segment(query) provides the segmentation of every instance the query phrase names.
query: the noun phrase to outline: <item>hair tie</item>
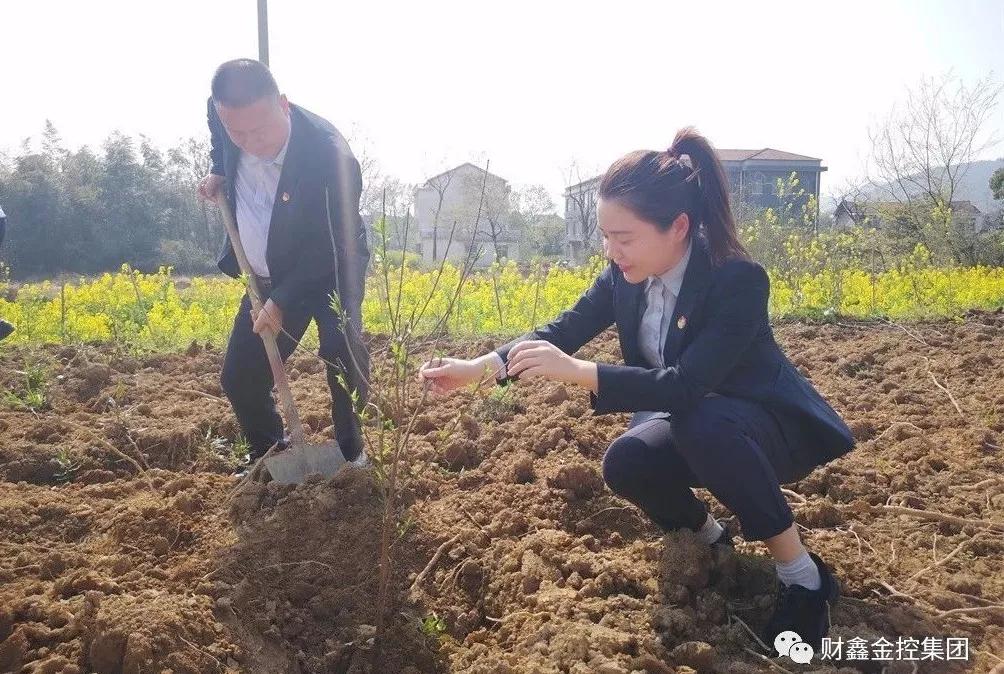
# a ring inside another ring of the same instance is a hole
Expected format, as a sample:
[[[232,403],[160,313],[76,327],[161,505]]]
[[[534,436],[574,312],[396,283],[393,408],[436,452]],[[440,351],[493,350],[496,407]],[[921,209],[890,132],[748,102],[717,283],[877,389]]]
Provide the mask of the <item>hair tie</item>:
[[[674,144],[667,149],[667,154],[672,158],[681,166],[687,169],[689,173],[684,182],[695,181],[700,188],[701,186],[700,175],[700,170],[696,168],[690,155],[685,153],[681,154]]]

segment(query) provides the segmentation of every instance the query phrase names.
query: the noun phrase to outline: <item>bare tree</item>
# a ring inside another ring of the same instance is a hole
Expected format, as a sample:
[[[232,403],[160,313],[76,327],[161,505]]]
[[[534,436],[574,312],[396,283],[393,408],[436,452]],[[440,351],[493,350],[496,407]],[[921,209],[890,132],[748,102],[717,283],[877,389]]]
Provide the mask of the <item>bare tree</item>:
[[[434,262],[439,259],[438,254],[439,224],[446,194],[455,174],[451,171],[445,171],[427,181],[425,185],[433,189],[436,196],[436,203],[433,215],[432,234],[432,258]]]
[[[900,228],[934,253],[945,251],[954,262],[975,263],[976,257],[972,227],[951,213],[955,196],[970,162],[996,142],[986,134],[986,126],[1002,92],[1002,85],[987,76],[970,86],[950,73],[939,78],[924,78],[915,88],[909,89],[904,104],[893,109],[885,120],[870,131],[873,174],[870,178],[875,198],[891,203],[893,207],[881,214],[884,224]]]
[[[408,244],[405,234],[404,220],[411,207],[413,192],[413,188],[393,176],[384,173],[378,160],[372,151],[372,143],[368,136],[357,126],[353,126],[349,136],[349,141],[360,167],[362,182],[362,189],[360,197],[360,213],[372,239],[370,244],[375,244],[377,219],[383,218],[389,243],[393,249],[407,250]]]
[[[565,193],[566,203],[566,222],[572,255],[580,262],[584,261],[592,250],[595,243],[598,223],[597,213],[598,181],[583,178],[582,171],[577,163],[573,162],[565,172],[567,188]],[[575,249],[572,244],[576,241],[581,242],[581,249]]]
[[[512,207],[529,226],[542,217],[555,212],[555,204],[547,190],[543,185],[527,185],[512,192]]]
[[[511,196],[514,228],[521,233],[523,241],[535,252],[541,254],[553,253],[560,249],[565,232],[565,221],[555,211],[555,204],[551,196],[543,185],[529,185],[514,190]]]
[[[360,167],[362,182],[362,188],[360,196],[360,211],[364,218],[373,221],[377,215],[381,213],[381,207],[383,199],[383,192],[386,187],[386,182],[391,178],[383,175],[376,159],[371,155],[363,153],[357,157]]]
[[[484,214],[486,227],[486,232],[488,237],[491,242],[494,255],[496,261],[500,261],[509,255],[507,244],[507,240],[510,230],[509,214],[501,209],[495,208],[487,208]]]
[[[413,203],[414,187],[392,176],[381,175],[377,181],[368,188],[374,196],[373,200],[376,204],[376,211],[361,210],[365,222],[376,224],[377,220],[381,218],[385,220],[386,232],[391,248],[397,250],[408,250],[409,234],[414,232],[405,226],[405,221],[409,217]],[[377,235],[374,228],[374,243]]]
[[[365,222],[372,224],[382,213],[385,183],[386,178],[382,173],[379,163],[371,149],[372,143],[370,138],[358,124],[354,124],[347,135],[347,141],[351,147],[360,167],[362,182],[362,189],[360,197],[360,210]]]
[[[507,245],[513,237],[513,216],[510,199],[511,189],[507,182],[490,175],[490,160],[486,160],[484,170],[486,175],[480,177],[472,175],[465,178],[463,202],[469,209],[480,199],[481,218],[484,222],[484,231],[491,243],[496,262],[509,255]],[[475,241],[481,232],[475,232]],[[472,221],[469,216],[464,220]]]

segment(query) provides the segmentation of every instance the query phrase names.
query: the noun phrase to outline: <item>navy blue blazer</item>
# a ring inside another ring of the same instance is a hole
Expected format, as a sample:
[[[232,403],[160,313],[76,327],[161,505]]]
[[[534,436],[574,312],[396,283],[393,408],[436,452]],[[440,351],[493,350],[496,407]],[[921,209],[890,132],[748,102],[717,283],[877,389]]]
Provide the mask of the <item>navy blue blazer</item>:
[[[611,325],[616,324],[624,365],[598,363],[598,392],[591,395],[592,408],[598,413],[653,411],[682,415],[710,393],[755,401],[779,413],[781,423],[798,423],[801,433],[789,437],[809,437],[812,447],[799,448],[819,465],[850,452],[855,442],[844,421],[792,364],[777,345],[768,318],[769,277],[759,264],[734,258],[717,267],[712,265],[704,241],[696,239],[666,338],[663,361],[671,366],[653,369],[643,358],[638,337],[640,320],[644,305],[644,283],[630,284],[612,262],[571,309],[562,313],[555,321],[497,349],[504,362],[511,348],[521,340],[538,339],[550,342],[570,355]]]
[[[348,144],[336,128],[324,119],[296,105],[290,105],[291,128],[289,143],[279,182],[267,241],[266,256],[272,284],[271,298],[282,308],[327,296],[337,289],[342,306],[357,319],[364,292],[366,270],[370,256],[365,229],[359,211],[362,184],[360,167]],[[224,176],[231,209],[235,209],[235,181],[240,151],[228,136],[210,97],[207,114],[211,137],[212,174]],[[237,278],[241,273],[228,237],[218,262],[219,269]]]

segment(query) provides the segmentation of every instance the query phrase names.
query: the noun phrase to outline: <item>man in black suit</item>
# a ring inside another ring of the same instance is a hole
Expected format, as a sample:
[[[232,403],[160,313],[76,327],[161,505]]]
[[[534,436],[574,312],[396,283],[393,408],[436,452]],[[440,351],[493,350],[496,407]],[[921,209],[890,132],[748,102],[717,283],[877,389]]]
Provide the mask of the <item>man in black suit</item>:
[[[363,447],[356,411],[366,402],[369,360],[361,338],[361,309],[369,251],[359,209],[361,170],[344,137],[326,120],[288,102],[265,64],[245,58],[223,63],[214,74],[208,108],[212,169],[199,185],[200,197],[213,200],[222,189],[232,208],[249,262],[267,299],[260,313],[253,315],[248,297],[242,299],[229,340],[220,381],[251,447],[251,460],[259,458],[274,444],[284,442],[282,422],[271,394],[273,379],[259,334],[268,331],[276,334],[283,359],[291,354],[312,318],[317,323],[320,341],[319,355],[328,362],[327,377],[332,396],[332,416],[336,437],[347,460],[357,459]],[[228,276],[240,277],[240,270],[230,240],[226,240],[218,265]]]
[[[4,339],[14,332],[14,326],[6,320],[0,319],[0,340]],[[5,213],[0,206],[0,246],[2,246],[6,230],[7,218]]]

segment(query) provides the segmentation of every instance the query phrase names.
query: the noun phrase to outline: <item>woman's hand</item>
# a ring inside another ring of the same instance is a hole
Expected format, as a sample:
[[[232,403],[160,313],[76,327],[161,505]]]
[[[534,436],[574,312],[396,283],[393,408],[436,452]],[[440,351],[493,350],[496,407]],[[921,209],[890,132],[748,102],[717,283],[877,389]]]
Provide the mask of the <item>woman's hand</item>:
[[[434,395],[441,395],[478,381],[485,377],[491,378],[492,374],[482,358],[468,360],[446,357],[434,359],[425,363],[420,367],[418,375],[420,382],[428,383],[430,393]]]
[[[529,340],[515,345],[509,352],[507,374],[511,377],[538,377],[581,386],[595,392],[597,385],[597,369],[595,363],[574,358],[566,354],[549,342],[541,340]]]

